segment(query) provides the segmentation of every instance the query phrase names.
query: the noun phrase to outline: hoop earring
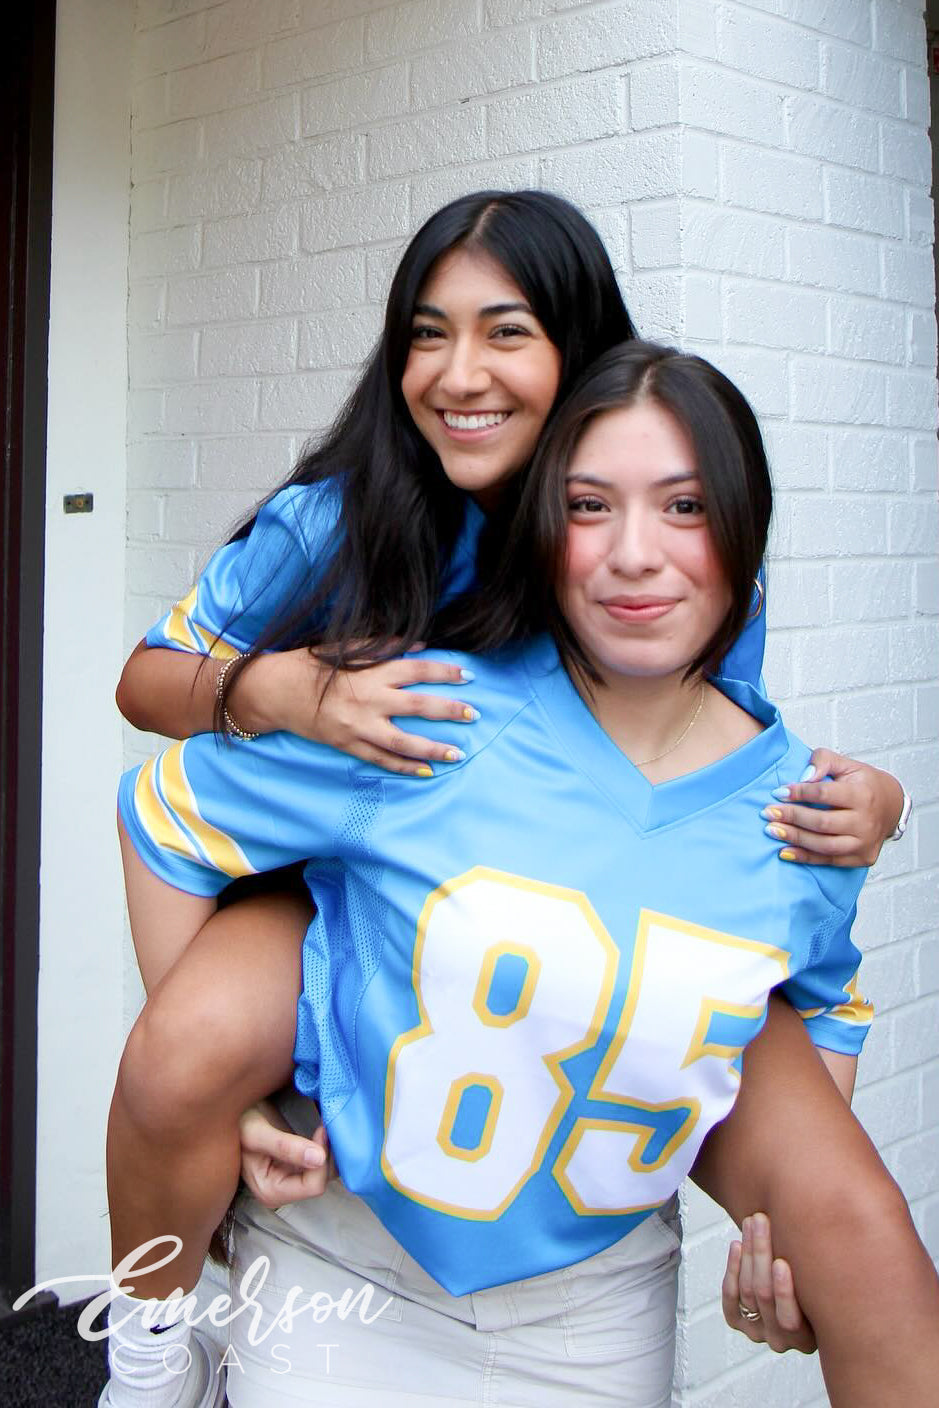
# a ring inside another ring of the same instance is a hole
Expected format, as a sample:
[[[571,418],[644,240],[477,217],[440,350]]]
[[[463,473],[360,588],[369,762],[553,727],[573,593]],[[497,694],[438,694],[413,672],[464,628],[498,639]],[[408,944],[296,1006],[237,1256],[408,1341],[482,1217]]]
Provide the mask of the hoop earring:
[[[759,618],[765,603],[765,592],[762,584],[758,577],[754,579],[754,586],[758,596],[758,601],[755,610],[751,609],[747,619],[750,621],[754,621]]]

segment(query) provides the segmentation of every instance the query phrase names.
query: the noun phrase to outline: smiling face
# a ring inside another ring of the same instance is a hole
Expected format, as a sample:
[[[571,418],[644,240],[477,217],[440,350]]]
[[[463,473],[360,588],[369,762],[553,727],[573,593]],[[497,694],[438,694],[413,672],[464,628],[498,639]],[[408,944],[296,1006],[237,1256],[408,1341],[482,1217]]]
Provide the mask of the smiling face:
[[[722,624],[731,606],[731,594],[709,533],[692,443],[676,419],[651,399],[641,399],[627,408],[604,412],[590,422],[573,452],[566,477],[569,520],[565,577],[557,594],[564,616],[605,683],[620,675],[680,676]]]
[[[414,314],[411,346],[402,379],[402,393],[416,426],[440,458],[445,474],[455,486],[473,495],[483,506],[497,498],[500,488],[530,461],[558,390],[562,357],[539,323],[521,290],[494,259],[482,253],[458,248],[440,258],[420,293]]]

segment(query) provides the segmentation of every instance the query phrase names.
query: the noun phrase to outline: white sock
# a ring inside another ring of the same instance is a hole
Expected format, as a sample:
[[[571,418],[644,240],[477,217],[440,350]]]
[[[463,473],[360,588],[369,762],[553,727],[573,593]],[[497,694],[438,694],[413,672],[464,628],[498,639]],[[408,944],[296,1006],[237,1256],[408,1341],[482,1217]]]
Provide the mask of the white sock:
[[[174,1408],[181,1398],[186,1380],[186,1369],[190,1361],[189,1344],[192,1328],[180,1317],[182,1306],[178,1299],[142,1300],[117,1292],[109,1310],[109,1364],[110,1376],[109,1397],[112,1408]]]

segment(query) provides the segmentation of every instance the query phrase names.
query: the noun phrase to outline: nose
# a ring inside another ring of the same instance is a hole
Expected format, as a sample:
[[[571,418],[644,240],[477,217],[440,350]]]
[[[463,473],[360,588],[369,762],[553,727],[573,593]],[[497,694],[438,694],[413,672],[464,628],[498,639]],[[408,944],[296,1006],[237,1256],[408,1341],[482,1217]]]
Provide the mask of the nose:
[[[608,557],[608,566],[612,572],[627,578],[638,578],[661,569],[665,561],[656,514],[648,511],[639,505],[633,505],[621,514],[611,536]]]
[[[445,395],[461,400],[485,393],[491,385],[491,379],[482,350],[475,339],[457,337],[450,343],[448,355],[438,377],[438,387]]]

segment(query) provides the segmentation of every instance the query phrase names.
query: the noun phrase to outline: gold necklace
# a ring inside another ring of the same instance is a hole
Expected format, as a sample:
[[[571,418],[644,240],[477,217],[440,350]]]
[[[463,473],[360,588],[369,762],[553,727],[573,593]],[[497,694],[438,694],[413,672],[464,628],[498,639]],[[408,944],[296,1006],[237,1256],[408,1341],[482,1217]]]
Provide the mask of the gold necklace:
[[[687,736],[696,722],[701,712],[704,702],[706,685],[702,681],[698,702],[690,720],[675,741],[666,749],[650,758],[639,762],[634,762],[634,766],[641,768],[660,760],[677,749]]]

